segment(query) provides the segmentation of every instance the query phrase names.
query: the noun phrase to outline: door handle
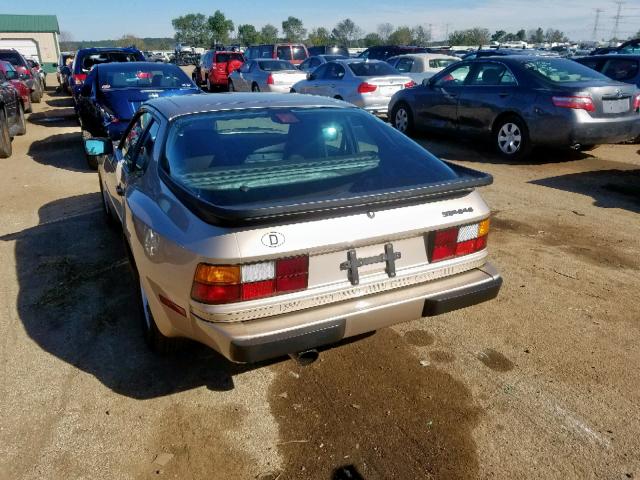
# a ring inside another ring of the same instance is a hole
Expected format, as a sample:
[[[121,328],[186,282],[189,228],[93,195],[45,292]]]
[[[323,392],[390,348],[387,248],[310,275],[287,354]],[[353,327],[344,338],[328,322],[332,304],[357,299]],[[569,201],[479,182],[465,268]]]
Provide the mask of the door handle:
[[[124,194],[124,189],[121,185],[117,185],[115,191],[116,189],[116,193],[120,196],[123,196]]]
[[[504,92],[500,93],[499,92],[499,97],[502,98],[508,97],[511,94]]]

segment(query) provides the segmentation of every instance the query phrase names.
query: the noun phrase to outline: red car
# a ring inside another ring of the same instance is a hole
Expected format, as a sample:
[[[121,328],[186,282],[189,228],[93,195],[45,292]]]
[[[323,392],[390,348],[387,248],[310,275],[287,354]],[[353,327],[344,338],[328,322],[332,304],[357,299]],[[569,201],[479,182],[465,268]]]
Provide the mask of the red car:
[[[243,54],[239,52],[209,50],[202,56],[200,66],[194,71],[193,80],[200,86],[206,85],[206,90],[211,91],[216,88],[226,89],[228,86],[228,77],[231,72],[241,67],[245,60]]]
[[[18,92],[21,99],[24,112],[29,114],[32,110],[31,99],[31,91],[25,82],[20,77],[20,75],[10,62],[0,60],[0,70],[11,84]]]

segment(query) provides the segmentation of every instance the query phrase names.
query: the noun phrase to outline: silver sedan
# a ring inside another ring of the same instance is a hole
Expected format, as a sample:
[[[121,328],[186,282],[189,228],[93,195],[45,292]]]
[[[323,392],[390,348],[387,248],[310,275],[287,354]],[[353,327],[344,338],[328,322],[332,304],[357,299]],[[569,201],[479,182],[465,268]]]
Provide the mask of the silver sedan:
[[[398,91],[415,85],[411,78],[401,74],[386,62],[374,60],[346,59],[326,63],[307,75],[306,79],[294,84],[291,92],[326,96],[344,100],[373,113],[386,114],[391,97]]]
[[[241,68],[233,72],[229,76],[229,90],[243,92],[265,92],[288,93],[294,83],[305,78],[305,74],[288,61],[273,59],[256,59],[244,63]]]

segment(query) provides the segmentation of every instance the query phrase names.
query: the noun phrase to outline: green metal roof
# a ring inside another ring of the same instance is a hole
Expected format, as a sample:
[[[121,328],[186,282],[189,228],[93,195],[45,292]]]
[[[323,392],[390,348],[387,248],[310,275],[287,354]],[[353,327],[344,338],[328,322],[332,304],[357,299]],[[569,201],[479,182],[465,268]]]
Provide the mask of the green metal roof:
[[[22,32],[26,33],[45,32],[54,32],[59,33],[59,28],[57,16],[53,15],[22,15],[0,14],[0,33],[11,33]]]

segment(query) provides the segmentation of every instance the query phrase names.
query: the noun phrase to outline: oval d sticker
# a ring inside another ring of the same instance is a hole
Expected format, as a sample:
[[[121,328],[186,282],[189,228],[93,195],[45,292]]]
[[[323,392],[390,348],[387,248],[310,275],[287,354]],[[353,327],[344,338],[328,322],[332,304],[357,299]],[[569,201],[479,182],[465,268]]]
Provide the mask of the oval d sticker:
[[[285,243],[285,238],[283,234],[276,232],[270,232],[262,236],[262,243],[266,246],[272,248],[279,247]]]

